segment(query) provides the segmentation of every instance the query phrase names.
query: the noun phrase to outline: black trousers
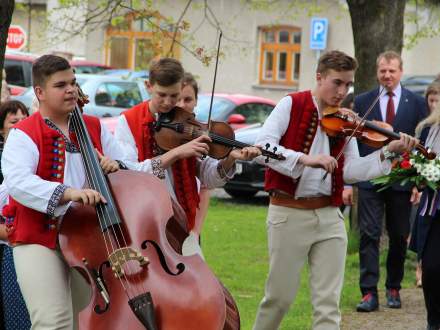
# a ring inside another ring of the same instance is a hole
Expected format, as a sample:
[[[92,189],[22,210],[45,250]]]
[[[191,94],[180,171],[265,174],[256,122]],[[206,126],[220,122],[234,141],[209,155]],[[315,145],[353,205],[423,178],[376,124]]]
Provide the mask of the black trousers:
[[[360,245],[359,249],[360,261],[360,288],[363,295],[369,292],[377,292],[377,286],[379,279],[379,246],[382,229],[383,218],[385,214],[385,223],[389,238],[389,249],[386,262],[386,289],[394,288],[400,290],[404,272],[404,265],[407,247],[407,240],[410,230],[410,219],[411,205],[410,200],[411,192],[407,191],[395,191],[390,189],[380,192],[370,189],[364,189],[360,188],[358,198],[359,203],[358,208],[358,217],[360,233]]]
[[[440,247],[440,216],[438,215],[432,222],[425,244],[422,256],[422,279],[424,296],[427,313],[428,324],[440,327],[440,259],[439,255]]]

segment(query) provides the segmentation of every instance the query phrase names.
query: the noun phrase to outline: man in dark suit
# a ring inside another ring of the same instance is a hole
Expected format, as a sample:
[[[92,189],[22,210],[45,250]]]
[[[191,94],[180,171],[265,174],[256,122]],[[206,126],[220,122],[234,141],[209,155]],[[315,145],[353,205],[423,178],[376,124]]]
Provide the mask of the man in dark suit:
[[[389,249],[386,264],[387,273],[386,282],[386,292],[387,306],[391,308],[401,308],[401,302],[399,292],[404,273],[404,264],[406,255],[407,243],[410,227],[411,200],[413,199],[411,187],[394,186],[384,191],[378,192],[378,188],[374,186],[369,182],[358,183],[359,192],[358,199],[358,217],[360,232],[360,287],[363,297],[356,310],[360,312],[370,312],[378,309],[378,301],[377,286],[379,279],[379,242],[382,231],[383,218],[385,213],[385,221],[389,239]],[[427,114],[427,106],[424,98],[413,93],[400,85],[400,80],[402,76],[402,60],[399,54],[392,51],[388,51],[379,55],[377,62],[377,76],[380,87],[355,97],[354,109],[362,117],[380,93],[381,95],[379,100],[366,119],[387,122],[392,125],[394,131],[406,133],[413,136],[417,125]],[[359,150],[362,157],[376,150],[359,142]]]

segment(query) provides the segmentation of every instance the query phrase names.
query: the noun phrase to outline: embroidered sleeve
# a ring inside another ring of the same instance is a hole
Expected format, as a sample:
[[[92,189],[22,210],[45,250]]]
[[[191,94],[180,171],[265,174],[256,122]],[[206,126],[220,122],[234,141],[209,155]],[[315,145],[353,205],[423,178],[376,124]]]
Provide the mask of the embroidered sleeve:
[[[59,204],[61,198],[63,194],[68,187],[63,184],[61,184],[57,186],[49,200],[46,213],[51,217],[53,218],[56,207],[60,205]]]
[[[155,159],[151,159],[151,163],[153,174],[154,175],[160,179],[165,179],[165,170],[162,166],[162,161],[158,158],[153,158]]]

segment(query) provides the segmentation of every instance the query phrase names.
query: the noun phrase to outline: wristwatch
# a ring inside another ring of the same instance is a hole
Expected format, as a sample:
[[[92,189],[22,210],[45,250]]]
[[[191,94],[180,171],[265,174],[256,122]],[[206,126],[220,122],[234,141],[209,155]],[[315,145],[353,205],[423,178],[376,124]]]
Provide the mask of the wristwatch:
[[[385,159],[391,160],[397,157],[396,153],[392,152],[391,153],[388,149],[388,146],[384,146],[382,149],[382,153]]]

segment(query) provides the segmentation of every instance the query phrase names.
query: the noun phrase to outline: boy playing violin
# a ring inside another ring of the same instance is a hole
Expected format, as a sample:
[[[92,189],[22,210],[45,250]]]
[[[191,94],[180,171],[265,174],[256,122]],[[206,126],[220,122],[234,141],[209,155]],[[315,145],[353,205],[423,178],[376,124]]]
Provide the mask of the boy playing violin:
[[[73,70],[67,60],[58,56],[44,55],[34,62],[32,72],[34,90],[39,102],[39,111],[19,123],[10,132],[4,148],[2,159],[2,168],[7,188],[10,195],[9,205],[3,209],[3,214],[8,220],[8,237],[12,247],[18,282],[31,318],[32,329],[75,329],[77,306],[72,300],[72,294],[80,294],[87,300],[87,286],[78,273],[71,273],[58,248],[57,238],[61,220],[72,201],[92,206],[105,201],[100,193],[91,189],[85,189],[86,178],[81,156],[71,125],[70,118],[78,99],[78,91]],[[115,159],[122,159],[123,154],[113,136],[102,126],[97,118],[83,115],[88,130],[95,148],[101,153],[108,155]],[[119,167],[119,163],[99,154],[102,169],[107,173],[116,171]]]
[[[250,147],[232,150],[226,158],[219,161],[206,156],[209,151],[208,143],[212,141],[207,135],[203,135],[178,147],[163,153],[159,149],[155,140],[153,124],[157,119],[159,114],[171,111],[177,104],[182,87],[182,82],[184,71],[179,61],[171,58],[163,58],[152,64],[150,70],[149,79],[146,83],[147,90],[152,98],[124,112],[120,118],[115,133],[116,137],[126,152],[125,159],[130,161],[127,165],[132,169],[150,173],[165,181],[171,196],[182,208],[187,220],[187,229],[190,235],[184,244],[184,249],[190,254],[197,252],[201,255],[201,251],[194,232],[195,216],[199,202],[199,198],[196,175],[202,184],[209,189],[222,186],[234,173],[234,164],[236,159],[249,160],[261,154],[260,150],[255,147]],[[140,161],[133,167],[132,162]]]
[[[357,64],[355,59],[339,51],[332,51],[322,55],[319,60],[316,75],[316,85],[314,89],[290,94],[281,100],[267,119],[257,140],[256,144],[277,146],[279,151],[287,158],[283,161],[270,163],[266,176],[265,188],[270,194],[270,202],[267,219],[270,266],[264,297],[261,301],[254,326],[254,330],[263,330],[277,329],[295,297],[299,287],[301,270],[305,262],[308,261],[310,272],[311,299],[313,307],[313,330],[339,330],[340,319],[339,302],[343,281],[347,242],[344,218],[338,207],[342,202],[342,193],[344,181],[348,183],[370,179],[389,173],[391,167],[390,154],[411,150],[416,144],[418,140],[402,133],[400,140],[393,141],[382,149],[365,157],[359,157],[356,139],[351,139],[344,149],[345,138],[329,138],[320,127],[319,122],[326,107],[338,107],[352,85]],[[342,149],[344,155],[337,160],[335,157]]]

